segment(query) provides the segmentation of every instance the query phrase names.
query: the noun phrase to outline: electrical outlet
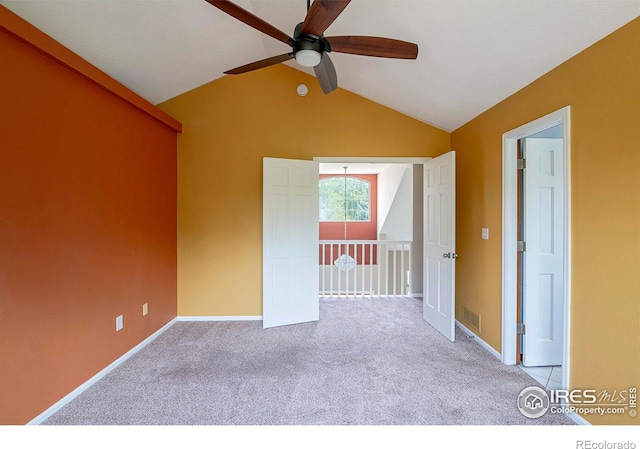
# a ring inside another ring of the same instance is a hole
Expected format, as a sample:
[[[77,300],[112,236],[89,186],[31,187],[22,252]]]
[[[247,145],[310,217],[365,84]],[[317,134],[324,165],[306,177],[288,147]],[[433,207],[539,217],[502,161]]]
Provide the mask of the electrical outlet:
[[[148,303],[144,303],[142,307],[142,315],[145,316],[148,314]]]
[[[123,327],[123,315],[120,315],[116,317],[116,331],[120,331]]]
[[[487,240],[489,239],[489,229],[487,228],[482,228],[482,239]]]

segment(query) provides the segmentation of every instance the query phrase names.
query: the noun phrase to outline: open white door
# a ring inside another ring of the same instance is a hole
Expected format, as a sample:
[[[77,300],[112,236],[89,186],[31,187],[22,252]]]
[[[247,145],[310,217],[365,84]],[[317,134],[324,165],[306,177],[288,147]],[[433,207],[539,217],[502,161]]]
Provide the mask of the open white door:
[[[455,252],[455,152],[452,151],[429,161],[424,164],[424,218],[423,227],[424,231],[423,280],[423,316],[426,321],[450,340],[455,341],[455,260],[457,256]]]
[[[523,338],[523,366],[543,366],[562,365],[563,355],[564,292],[563,231],[564,227],[563,180],[563,139],[527,138],[525,142],[525,199],[524,203],[525,227],[524,278],[523,321],[525,325],[525,332]]]
[[[285,159],[264,158],[263,163],[263,324],[265,328],[319,320],[319,274],[318,269],[319,247],[319,224],[318,191],[319,168],[317,162]]]

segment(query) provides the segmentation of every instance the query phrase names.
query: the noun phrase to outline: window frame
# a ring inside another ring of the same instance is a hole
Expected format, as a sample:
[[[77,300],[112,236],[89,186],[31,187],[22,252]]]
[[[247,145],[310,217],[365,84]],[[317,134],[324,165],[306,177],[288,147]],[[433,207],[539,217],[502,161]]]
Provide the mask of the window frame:
[[[347,180],[352,179],[367,185],[367,214],[368,218],[363,220],[355,220],[347,219],[346,223],[367,223],[372,221],[372,183],[370,180],[359,177],[356,175],[346,175]],[[318,183],[319,197],[320,198],[321,185],[323,181],[338,179],[342,180],[344,184],[345,175],[328,175],[328,176],[321,178]],[[334,220],[322,219],[320,214],[319,221],[325,223],[344,223],[345,219],[339,220]],[[343,201],[347,201],[344,198],[344,189],[342,193]],[[318,206],[320,210],[320,199]]]

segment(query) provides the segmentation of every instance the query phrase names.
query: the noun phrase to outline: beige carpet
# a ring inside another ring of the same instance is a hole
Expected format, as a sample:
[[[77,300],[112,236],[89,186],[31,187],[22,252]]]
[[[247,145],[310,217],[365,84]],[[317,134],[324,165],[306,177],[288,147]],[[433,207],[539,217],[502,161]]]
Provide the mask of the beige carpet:
[[[285,425],[348,425],[513,424],[528,425],[573,424],[566,416],[548,414],[538,419],[527,419],[516,408],[516,399],[522,389],[535,382],[517,367],[504,365],[473,341],[458,333],[456,342],[451,343],[422,320],[421,301],[412,299],[331,299],[321,301],[320,322],[263,330],[260,322],[178,322],[153,342],[48,419],[45,424],[110,425],[114,424]]]

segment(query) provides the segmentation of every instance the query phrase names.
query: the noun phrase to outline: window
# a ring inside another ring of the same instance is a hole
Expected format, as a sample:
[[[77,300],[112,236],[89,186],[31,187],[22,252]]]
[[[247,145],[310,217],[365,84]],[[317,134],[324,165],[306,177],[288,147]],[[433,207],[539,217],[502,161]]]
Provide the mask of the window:
[[[319,211],[320,221],[345,221],[345,176],[320,179],[319,185]],[[351,177],[346,177],[346,221],[370,221],[370,183],[362,179]]]

